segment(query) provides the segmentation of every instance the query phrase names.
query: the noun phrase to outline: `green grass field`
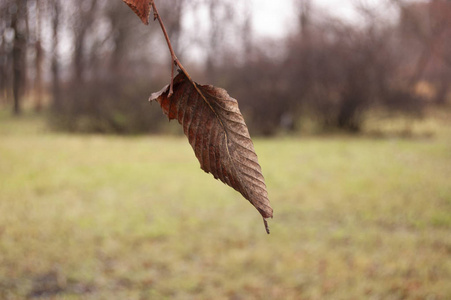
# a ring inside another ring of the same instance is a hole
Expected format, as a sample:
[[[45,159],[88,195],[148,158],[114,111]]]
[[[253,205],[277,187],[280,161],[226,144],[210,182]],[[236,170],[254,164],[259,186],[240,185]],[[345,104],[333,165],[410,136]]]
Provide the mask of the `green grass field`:
[[[331,299],[451,299],[451,122],[443,120],[436,127],[434,134],[406,139],[339,136],[294,138],[256,139],[255,144],[267,183],[271,203],[274,209],[274,219],[270,221],[271,235],[266,235],[261,218],[256,210],[236,192],[202,171],[185,137],[144,136],[132,137],[88,135],[71,135],[50,132],[39,118],[26,116],[16,120],[3,114],[0,119],[0,299]]]

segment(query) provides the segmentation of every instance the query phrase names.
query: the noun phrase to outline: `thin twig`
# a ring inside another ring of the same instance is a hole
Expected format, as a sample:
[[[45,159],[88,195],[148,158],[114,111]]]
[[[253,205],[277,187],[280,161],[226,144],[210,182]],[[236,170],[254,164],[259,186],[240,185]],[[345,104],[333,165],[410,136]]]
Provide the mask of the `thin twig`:
[[[175,54],[171,43],[165,27],[160,15],[159,14],[155,4],[155,0],[150,0],[151,5],[154,12],[154,20],[157,19],[161,27],[169,49],[171,56],[171,80],[170,87],[168,95],[170,97],[173,93],[174,70],[174,65],[176,66],[184,73],[188,80],[192,83],[194,87],[201,96],[206,103],[211,107],[211,104],[207,100],[197,85],[193,80],[189,74],[180,62]]]
[[[159,23],[162,30],[168,46],[171,56],[171,80],[169,92],[168,96],[170,97],[173,93],[174,68],[174,65],[180,68],[190,81],[193,82],[190,76],[178,59],[174,51],[167,32],[161,17],[158,12],[157,8],[155,4],[155,0],[150,0],[151,5],[154,13],[154,19],[158,20]]]

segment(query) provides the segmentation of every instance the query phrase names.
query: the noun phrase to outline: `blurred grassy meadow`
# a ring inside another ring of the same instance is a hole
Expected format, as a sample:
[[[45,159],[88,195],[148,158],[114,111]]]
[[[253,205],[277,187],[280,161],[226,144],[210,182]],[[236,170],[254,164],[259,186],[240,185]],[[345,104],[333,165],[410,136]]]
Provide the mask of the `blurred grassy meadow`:
[[[48,130],[42,118],[28,115],[15,119],[2,112],[0,116],[0,299],[339,299],[451,299],[451,118],[438,118],[427,125],[431,134],[409,137],[334,136],[280,137],[273,139],[255,139],[255,146],[266,180],[275,218],[269,222],[272,232],[267,236],[258,212],[236,192],[202,171],[185,137],[149,136],[130,137],[55,133]]]

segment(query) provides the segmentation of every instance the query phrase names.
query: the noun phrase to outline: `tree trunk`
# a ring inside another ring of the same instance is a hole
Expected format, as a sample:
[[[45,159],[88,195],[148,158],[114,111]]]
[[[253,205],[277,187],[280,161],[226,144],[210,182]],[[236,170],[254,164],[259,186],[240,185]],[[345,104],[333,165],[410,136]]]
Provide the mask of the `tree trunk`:
[[[21,112],[21,102],[23,93],[24,83],[24,69],[26,45],[26,39],[23,26],[25,25],[19,23],[23,20],[24,12],[26,3],[22,0],[16,0],[15,3],[16,8],[14,13],[12,14],[11,25],[15,33],[13,47],[12,51],[13,67],[13,99],[14,97],[13,114],[18,116]]]
[[[80,17],[76,22],[74,28],[74,34],[75,38],[74,43],[73,66],[73,81],[79,84],[83,82],[85,78],[84,78],[86,59],[86,48],[87,35],[95,19],[95,15],[97,6],[97,0],[86,0],[85,2],[78,0],[77,2]],[[89,6],[89,9],[85,11],[82,7],[86,5],[87,2]]]
[[[59,40],[58,35],[60,19],[60,15],[61,9],[59,0],[52,0],[52,34],[53,32],[52,41],[52,47],[53,53],[51,61],[52,81],[52,86],[53,108],[56,112],[61,109],[61,101],[60,82],[58,54]]]
[[[2,102],[6,100],[6,97],[9,84],[8,83],[8,68],[10,59],[9,57],[10,53],[7,51],[5,34],[0,34],[0,57],[2,57],[5,59],[0,60],[0,100],[0,104],[4,104]],[[8,26],[6,19],[9,13],[6,8],[6,3],[5,6],[1,6],[0,15],[0,32],[4,32]]]
[[[35,108],[34,106],[36,112],[40,112],[42,109],[42,94],[43,90],[42,81],[42,70],[43,54],[43,50],[41,44],[41,26],[42,22],[41,13],[43,2],[39,0],[36,0],[36,31],[35,36],[36,34],[35,50],[36,54],[35,61],[36,76],[35,81],[35,92],[36,90],[35,99]]]

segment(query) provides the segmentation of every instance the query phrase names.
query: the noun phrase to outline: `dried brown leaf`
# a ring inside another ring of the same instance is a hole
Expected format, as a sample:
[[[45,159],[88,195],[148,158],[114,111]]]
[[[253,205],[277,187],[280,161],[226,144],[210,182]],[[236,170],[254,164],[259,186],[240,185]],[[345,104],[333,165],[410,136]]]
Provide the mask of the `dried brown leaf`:
[[[149,18],[151,10],[150,1],[151,0],[123,0],[135,13],[141,20],[145,25],[149,25]]]
[[[238,103],[223,89],[208,85],[199,85],[191,80],[183,73],[179,73],[174,80],[173,93],[170,97],[168,85],[157,93],[152,94],[149,100],[154,100],[158,102],[169,119],[177,119],[182,126],[185,134],[188,138],[202,169],[241,193],[260,213],[264,219],[266,229],[269,232],[265,218],[272,218],[273,212],[269,202],[265,183],[253,144],[243,117],[238,107]]]

